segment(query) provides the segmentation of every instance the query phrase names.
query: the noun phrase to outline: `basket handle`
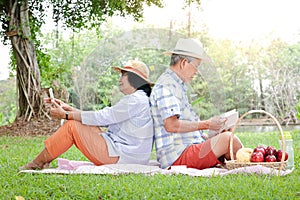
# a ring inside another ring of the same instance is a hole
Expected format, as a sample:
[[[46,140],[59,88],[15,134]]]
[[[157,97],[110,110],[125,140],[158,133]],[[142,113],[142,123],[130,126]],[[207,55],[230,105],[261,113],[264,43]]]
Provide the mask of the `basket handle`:
[[[237,126],[244,117],[249,114],[258,113],[262,113],[268,115],[276,124],[280,132],[282,140],[282,155],[281,162],[282,164],[285,158],[286,146],[286,142],[285,140],[283,131],[281,126],[277,119],[274,116],[267,112],[263,110],[250,110],[242,115],[237,121],[233,127],[231,134],[230,143],[230,158],[232,161],[234,157],[233,154],[233,142],[234,132],[237,127]]]

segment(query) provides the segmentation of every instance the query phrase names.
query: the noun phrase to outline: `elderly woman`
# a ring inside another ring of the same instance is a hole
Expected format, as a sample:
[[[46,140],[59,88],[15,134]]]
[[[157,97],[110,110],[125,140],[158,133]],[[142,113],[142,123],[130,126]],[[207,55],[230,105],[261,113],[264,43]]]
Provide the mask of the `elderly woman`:
[[[151,91],[151,83],[148,78],[149,76],[149,69],[143,62],[137,61],[130,61],[122,68],[112,67],[121,74],[119,81],[119,86],[120,90],[125,96],[117,103],[113,106],[96,111],[81,111],[70,106],[57,99],[53,100],[46,98],[45,102],[52,105],[50,113],[52,117],[69,120],[65,124],[58,129],[54,134],[44,141],[45,147],[33,161],[21,167],[21,169],[41,169],[49,167],[50,162],[68,150],[73,144],[92,162],[96,165],[100,165],[118,163],[125,163],[148,164],[152,150],[153,134],[153,124],[149,104],[149,98]],[[104,133],[99,127],[108,127]]]

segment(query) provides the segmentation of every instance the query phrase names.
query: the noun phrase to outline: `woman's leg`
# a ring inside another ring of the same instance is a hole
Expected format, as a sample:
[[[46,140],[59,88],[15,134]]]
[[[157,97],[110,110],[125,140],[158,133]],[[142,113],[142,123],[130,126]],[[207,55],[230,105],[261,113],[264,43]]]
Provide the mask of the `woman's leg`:
[[[118,162],[118,157],[109,157],[108,149],[104,138],[100,135],[101,133],[100,129],[97,127],[84,125],[78,121],[70,120],[68,122],[44,142],[47,149],[52,157],[55,158],[67,151],[74,143],[78,149],[92,162],[96,165],[110,164]]]
[[[218,134],[218,135],[211,138],[211,148],[212,150],[216,156],[218,158],[224,155],[227,160],[230,160],[230,142],[231,132],[226,132]],[[244,146],[242,144],[238,137],[234,136],[233,141],[233,152],[234,158],[231,159],[235,159],[236,152],[241,148]]]
[[[50,164],[50,163],[53,159],[51,155],[49,153],[45,147],[38,155],[34,160],[19,168],[21,170],[31,170],[40,169],[49,168]]]
[[[73,144],[92,162],[96,165],[109,164],[118,162],[118,157],[109,157],[108,151],[106,143],[104,139],[101,135],[101,131],[96,127],[88,126],[81,123],[73,120],[69,120],[44,142],[46,147],[33,161],[24,166],[25,168],[30,169],[43,169],[49,163],[56,158],[68,150]]]

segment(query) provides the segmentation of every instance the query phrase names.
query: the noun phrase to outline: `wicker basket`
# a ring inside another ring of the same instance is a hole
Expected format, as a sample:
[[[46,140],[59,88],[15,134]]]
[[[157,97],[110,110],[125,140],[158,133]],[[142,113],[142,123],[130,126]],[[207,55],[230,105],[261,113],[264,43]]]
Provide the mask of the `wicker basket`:
[[[284,161],[284,157],[286,150],[286,142],[284,136],[283,131],[279,123],[276,118],[269,113],[263,110],[251,110],[242,115],[237,121],[232,130],[232,132],[230,140],[230,154],[231,160],[225,161],[226,167],[228,169],[233,169],[242,167],[260,165],[276,169],[285,170],[287,165],[287,161]],[[234,156],[233,155],[233,142],[234,132],[236,128],[239,123],[245,116],[249,114],[253,114],[254,113],[262,113],[268,115],[276,124],[280,132],[282,140],[282,150],[283,154],[282,158],[280,162],[238,162],[237,160],[233,160]]]

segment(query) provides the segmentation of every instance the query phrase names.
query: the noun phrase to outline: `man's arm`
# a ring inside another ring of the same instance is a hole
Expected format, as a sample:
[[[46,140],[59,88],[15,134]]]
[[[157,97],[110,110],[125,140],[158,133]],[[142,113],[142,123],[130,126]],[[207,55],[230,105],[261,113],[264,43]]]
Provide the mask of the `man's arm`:
[[[165,119],[164,122],[164,126],[167,132],[176,133],[181,133],[190,132],[198,130],[208,130],[206,129],[215,130],[219,130],[223,127],[226,120],[227,119],[221,118],[218,116],[213,117],[208,120],[204,120],[197,122],[193,122],[185,120],[181,120],[176,116],[172,116],[170,117]]]
[[[198,130],[203,130],[208,129],[210,122],[209,124],[209,120],[206,120],[198,122],[193,122],[185,120],[181,120],[176,116],[172,116],[170,117],[165,119],[164,122],[164,126],[166,130],[166,131],[174,133],[181,133],[190,132]]]

